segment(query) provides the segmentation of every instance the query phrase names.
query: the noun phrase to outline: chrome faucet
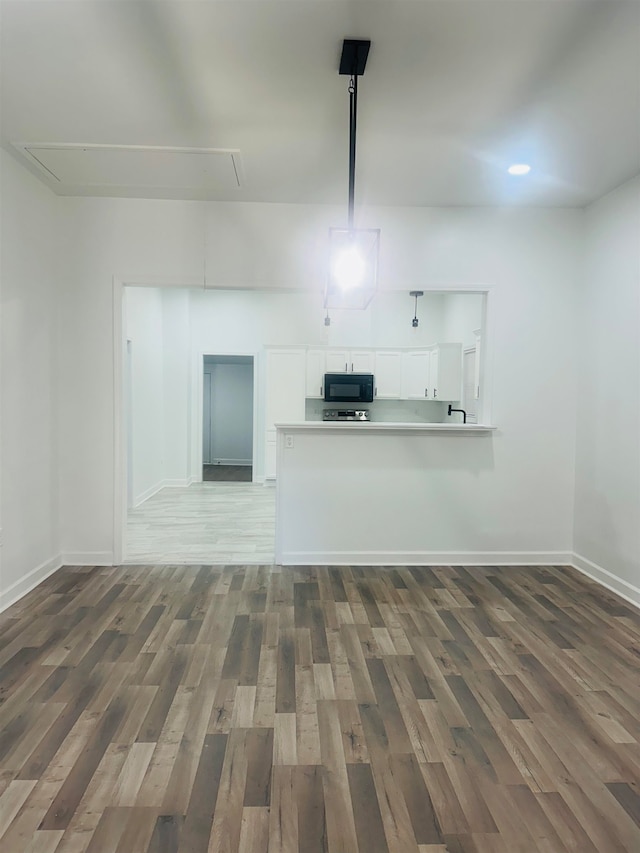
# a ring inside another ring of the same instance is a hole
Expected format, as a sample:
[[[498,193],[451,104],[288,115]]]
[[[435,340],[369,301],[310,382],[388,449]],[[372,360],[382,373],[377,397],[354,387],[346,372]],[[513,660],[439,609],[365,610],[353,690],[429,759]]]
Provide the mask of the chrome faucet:
[[[454,409],[451,404],[449,404],[448,409],[448,415],[451,416],[452,412],[458,412],[463,414],[463,424],[466,424],[467,419],[467,415],[465,410],[463,409]]]

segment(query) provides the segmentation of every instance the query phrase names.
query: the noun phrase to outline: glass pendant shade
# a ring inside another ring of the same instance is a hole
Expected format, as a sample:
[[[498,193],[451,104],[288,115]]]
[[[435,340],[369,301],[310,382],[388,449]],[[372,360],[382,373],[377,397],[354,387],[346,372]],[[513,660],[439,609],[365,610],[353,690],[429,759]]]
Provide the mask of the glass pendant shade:
[[[325,291],[324,308],[365,309],[377,291],[379,237],[380,233],[379,229],[347,229],[329,228],[329,237],[328,278]]]

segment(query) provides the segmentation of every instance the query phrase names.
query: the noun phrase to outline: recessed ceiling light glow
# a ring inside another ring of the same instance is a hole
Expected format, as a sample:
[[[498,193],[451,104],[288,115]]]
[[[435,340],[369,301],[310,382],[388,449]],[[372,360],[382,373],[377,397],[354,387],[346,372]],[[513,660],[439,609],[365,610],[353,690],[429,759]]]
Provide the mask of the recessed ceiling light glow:
[[[525,175],[529,173],[531,169],[530,165],[521,163],[517,164],[514,164],[508,167],[508,173],[512,175],[519,176]]]

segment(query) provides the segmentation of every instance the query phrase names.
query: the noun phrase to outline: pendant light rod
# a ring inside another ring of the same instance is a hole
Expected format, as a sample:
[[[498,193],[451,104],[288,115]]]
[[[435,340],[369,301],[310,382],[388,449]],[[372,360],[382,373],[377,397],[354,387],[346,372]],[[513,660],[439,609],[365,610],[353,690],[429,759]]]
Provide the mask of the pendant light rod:
[[[357,120],[357,87],[358,77],[355,73],[351,79],[349,87],[350,101],[350,135],[349,156],[348,227],[351,232],[354,227],[355,184],[356,142]]]
[[[367,59],[370,47],[370,40],[362,40],[344,39],[339,69],[340,75],[350,75],[349,92],[350,100],[349,145],[348,226],[350,231],[354,231],[355,181],[357,115],[357,99],[358,77],[364,74]]]

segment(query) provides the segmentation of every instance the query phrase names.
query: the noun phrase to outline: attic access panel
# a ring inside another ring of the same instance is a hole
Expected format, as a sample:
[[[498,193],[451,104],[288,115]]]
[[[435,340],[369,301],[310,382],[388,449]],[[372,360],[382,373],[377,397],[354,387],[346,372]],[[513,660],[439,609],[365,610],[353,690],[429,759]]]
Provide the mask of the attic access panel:
[[[39,144],[19,144],[15,146],[45,175],[53,189],[67,187],[137,188],[163,188],[171,190],[189,189],[200,190],[234,190],[241,186],[240,151],[234,149],[177,148],[170,147],[79,144]]]

